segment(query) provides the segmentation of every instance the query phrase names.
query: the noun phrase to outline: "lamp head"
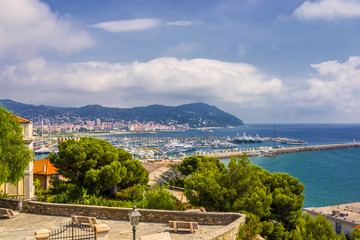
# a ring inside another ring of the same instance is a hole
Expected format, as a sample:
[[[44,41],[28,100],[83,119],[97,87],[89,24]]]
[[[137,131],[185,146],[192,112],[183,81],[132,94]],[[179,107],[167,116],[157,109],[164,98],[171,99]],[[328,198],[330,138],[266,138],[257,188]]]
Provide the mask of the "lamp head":
[[[141,216],[140,212],[138,212],[138,209],[137,211],[136,206],[133,206],[133,211],[129,212],[128,217],[129,215],[130,224],[134,227],[136,227],[138,225],[139,219]]]

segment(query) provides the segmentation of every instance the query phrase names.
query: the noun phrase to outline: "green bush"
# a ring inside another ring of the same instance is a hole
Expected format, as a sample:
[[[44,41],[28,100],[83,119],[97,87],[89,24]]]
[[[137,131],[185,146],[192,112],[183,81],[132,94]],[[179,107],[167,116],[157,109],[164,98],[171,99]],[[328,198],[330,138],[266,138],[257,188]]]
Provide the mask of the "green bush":
[[[153,209],[174,210],[176,205],[176,201],[172,195],[173,194],[169,193],[166,189],[160,187],[156,187],[156,188],[148,190],[145,194],[146,206],[146,208],[151,209]]]

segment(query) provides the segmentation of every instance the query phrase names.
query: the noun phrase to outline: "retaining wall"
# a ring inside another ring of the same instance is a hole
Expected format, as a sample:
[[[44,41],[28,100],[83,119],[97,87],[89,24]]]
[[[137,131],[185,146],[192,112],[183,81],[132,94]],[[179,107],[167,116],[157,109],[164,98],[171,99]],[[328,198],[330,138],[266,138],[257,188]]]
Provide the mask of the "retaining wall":
[[[38,214],[66,216],[76,215],[91,216],[101,219],[124,220],[128,221],[128,213],[133,209],[129,208],[106,207],[100,206],[79,205],[69,204],[59,204],[39,202],[32,201],[28,201],[23,203],[26,212]],[[203,225],[227,225],[235,221],[240,217],[244,217],[245,216],[237,213],[209,213],[178,211],[160,210],[142,209],[138,209],[142,216],[142,221],[149,222],[166,223],[170,220],[195,221]]]

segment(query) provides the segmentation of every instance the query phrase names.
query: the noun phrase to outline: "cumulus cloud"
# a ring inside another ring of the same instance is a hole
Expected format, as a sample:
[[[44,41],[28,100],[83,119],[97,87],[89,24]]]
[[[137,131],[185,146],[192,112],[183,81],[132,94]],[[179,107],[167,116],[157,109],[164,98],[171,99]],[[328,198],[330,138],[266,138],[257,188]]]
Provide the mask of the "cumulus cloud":
[[[134,31],[147,29],[156,27],[161,25],[161,21],[159,19],[155,18],[143,18],[139,19],[125,20],[113,21],[103,22],[93,25],[93,27],[102,29],[111,32],[116,32],[114,33],[121,32]]]
[[[360,17],[360,2],[357,0],[317,0],[313,2],[306,1],[293,12],[293,16],[294,16],[301,20],[314,20],[319,19],[330,20],[340,18],[351,18]]]
[[[202,22],[191,21],[187,20],[178,20],[180,21],[167,22],[166,25],[169,26],[182,26],[195,25],[202,24]]]
[[[348,112],[357,111],[360,101],[360,57],[350,57],[347,62],[341,63],[337,61],[328,61],[317,64],[310,65],[318,72],[317,76],[309,79],[307,82],[307,88],[299,91],[295,91],[293,95],[300,106],[314,108],[328,108],[343,112]]]
[[[47,5],[37,0],[20,0],[14,1],[0,0],[0,59],[6,57],[11,57],[17,59],[30,56],[44,50],[53,50],[64,53],[69,53],[91,47],[95,42],[85,30],[77,26],[68,19],[62,18],[52,12]]]
[[[28,96],[37,96],[41,91],[42,103],[51,101],[58,102],[63,102],[67,95],[72,97],[71,105],[77,104],[74,99],[79,98],[78,104],[95,102],[104,104],[115,103],[123,106],[127,103],[148,105],[157,101],[164,103],[180,104],[185,102],[194,101],[217,102],[215,101],[238,103],[250,107],[256,105],[266,105],[271,99],[276,98],[285,90],[281,80],[274,78],[270,78],[262,74],[252,65],[241,63],[231,63],[205,59],[194,59],[190,60],[173,58],[160,58],[147,62],[135,62],[131,64],[114,64],[103,62],[89,62],[66,64],[47,63],[42,57],[21,64],[3,67],[0,76],[0,84],[7,86],[0,91],[1,96],[6,96],[8,91],[27,92]],[[102,102],[105,98],[107,103]]]

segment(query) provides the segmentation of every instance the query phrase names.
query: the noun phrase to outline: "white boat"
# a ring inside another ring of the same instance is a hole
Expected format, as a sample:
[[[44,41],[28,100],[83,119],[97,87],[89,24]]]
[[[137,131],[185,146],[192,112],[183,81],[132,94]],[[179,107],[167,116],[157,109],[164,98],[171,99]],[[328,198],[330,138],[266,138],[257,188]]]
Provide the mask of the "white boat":
[[[188,144],[175,141],[173,141],[169,143],[164,145],[163,148],[164,151],[169,153],[184,152],[192,150],[195,148],[192,144]]]

